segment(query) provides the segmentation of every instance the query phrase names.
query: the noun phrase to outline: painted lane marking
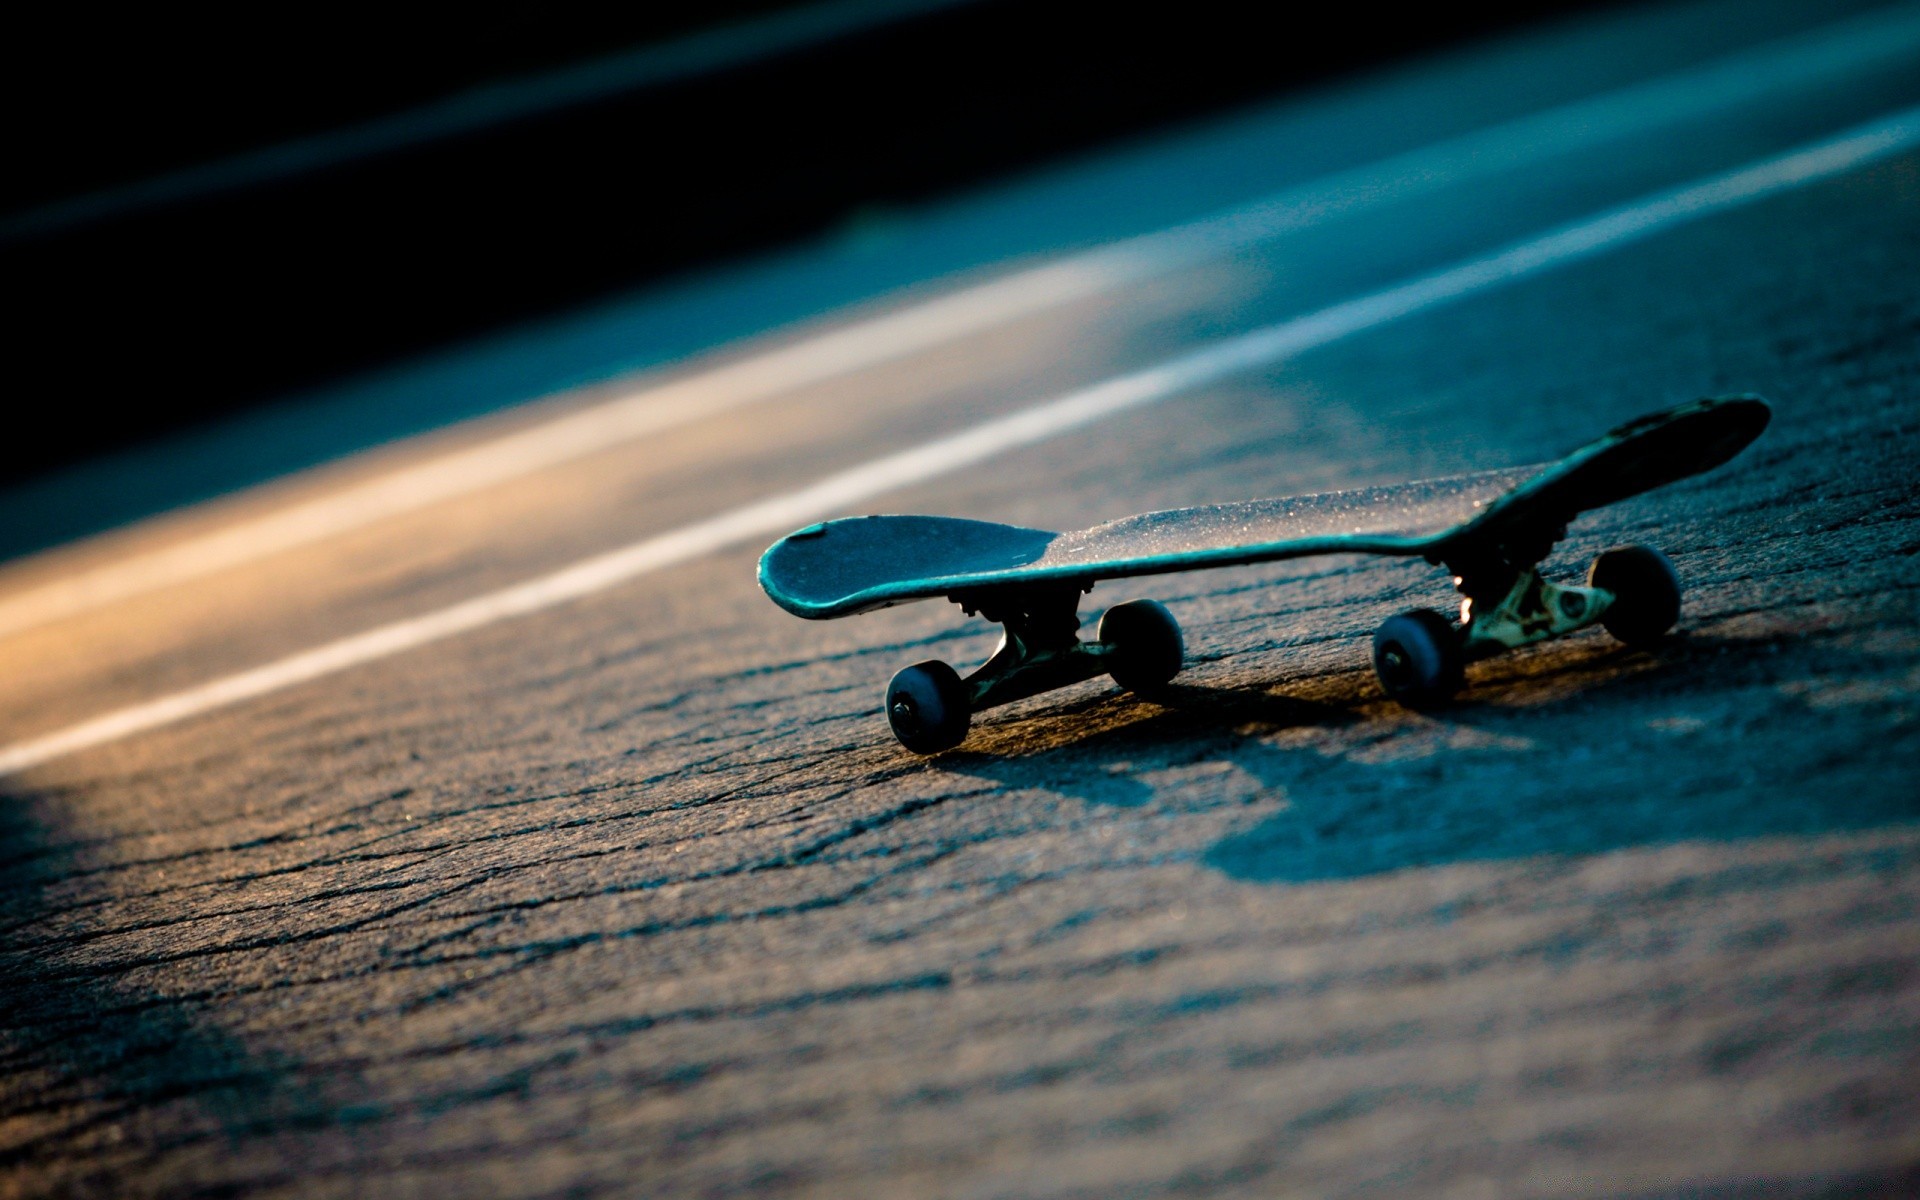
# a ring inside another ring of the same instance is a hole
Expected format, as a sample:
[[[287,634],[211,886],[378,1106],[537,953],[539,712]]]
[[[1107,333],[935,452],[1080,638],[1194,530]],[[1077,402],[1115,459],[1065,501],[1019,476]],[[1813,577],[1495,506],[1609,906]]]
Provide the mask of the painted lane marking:
[[[998,455],[1455,300],[1647,238],[1653,234],[1859,167],[1920,145],[1920,107],[1819,143],[1612,210],[1409,282],[1244,334],[835,474],[797,491],[769,498],[585,560],[555,572],[424,615],[399,621],[0,749],[0,775],[15,773],[63,756],[582,597],[695,557],[780,533],[840,513],[888,491],[934,478]]]
[[[613,400],[163,548],[104,564],[0,598],[0,638],[318,541],[562,464],[656,432],[882,364],[1131,283],[1185,269],[1341,217],[1766,98],[1788,88],[1810,88],[1920,54],[1920,5],[1906,5],[1725,58],[1695,69],[1497,125],[1311,182],[1213,216],[1069,257]]]

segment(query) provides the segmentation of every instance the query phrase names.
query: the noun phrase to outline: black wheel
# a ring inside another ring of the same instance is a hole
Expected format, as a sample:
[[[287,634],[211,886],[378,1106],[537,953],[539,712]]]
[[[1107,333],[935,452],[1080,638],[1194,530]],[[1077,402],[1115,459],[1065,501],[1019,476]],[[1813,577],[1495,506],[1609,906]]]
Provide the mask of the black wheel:
[[[1109,650],[1105,662],[1109,674],[1120,686],[1136,693],[1148,693],[1167,684],[1183,667],[1184,649],[1180,628],[1171,613],[1160,603],[1150,600],[1133,600],[1110,607],[1102,616],[1096,628],[1096,639]]]
[[[901,669],[893,676],[886,691],[886,713],[893,732],[902,745],[919,754],[932,754],[955,747],[963,741],[970,726],[970,698],[967,686],[951,666],[939,660],[930,660]]]
[[[1657,643],[1677,622],[1681,600],[1681,586],[1676,570],[1664,554],[1648,545],[1630,545],[1607,550],[1595,558],[1587,573],[1587,585],[1613,592],[1616,598],[1603,614],[1600,621],[1615,638],[1629,646],[1642,647]]]
[[[1373,657],[1377,675],[1388,697],[1412,708],[1441,703],[1456,693],[1464,682],[1464,660],[1459,635],[1450,620],[1433,610],[1421,609],[1398,614],[1381,624],[1373,639]]]

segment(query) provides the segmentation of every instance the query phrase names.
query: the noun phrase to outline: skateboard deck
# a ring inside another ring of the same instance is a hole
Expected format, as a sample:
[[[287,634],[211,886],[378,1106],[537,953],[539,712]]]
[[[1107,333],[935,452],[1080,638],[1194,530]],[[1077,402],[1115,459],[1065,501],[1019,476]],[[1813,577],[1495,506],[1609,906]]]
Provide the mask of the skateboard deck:
[[[1060,608],[1102,580],[1336,553],[1417,555],[1446,566],[1483,615],[1447,635],[1423,617],[1431,633],[1467,658],[1592,624],[1615,599],[1608,588],[1564,588],[1547,583],[1533,570],[1579,514],[1711,469],[1734,457],[1762,432],[1771,416],[1767,402],[1751,395],[1704,399],[1637,419],[1551,463],[1318,495],[1203,506],[1143,514],[1076,531],[1058,532],[948,517],[896,515],[845,518],[812,525],[774,543],[759,562],[759,582],[781,608],[809,620],[839,617],[926,598],[945,597],[1008,627],[1011,646],[970,681],[969,711],[1059,684],[1052,679],[1097,674],[1102,644],[1062,640]],[[1037,640],[1084,662],[1008,689],[998,675],[1028,673],[1045,655],[1022,633],[1044,608],[1054,632]],[[1447,684],[1453,667],[1442,661],[1435,687]]]

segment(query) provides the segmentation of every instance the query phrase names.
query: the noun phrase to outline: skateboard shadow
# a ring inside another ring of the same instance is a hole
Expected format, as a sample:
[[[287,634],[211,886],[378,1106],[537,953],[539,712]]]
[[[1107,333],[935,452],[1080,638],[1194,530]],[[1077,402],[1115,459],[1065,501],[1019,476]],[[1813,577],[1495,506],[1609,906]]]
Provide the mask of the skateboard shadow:
[[[1262,883],[1324,882],[1462,862],[1587,855],[1660,844],[1810,835],[1920,822],[1920,799],[1883,722],[1865,720],[1819,695],[1822,679],[1871,679],[1873,659],[1789,638],[1695,636],[1675,638],[1653,654],[1588,643],[1562,643],[1550,656],[1500,661],[1466,700],[1417,716],[1386,705],[1362,673],[1315,681],[1317,700],[1295,699],[1280,691],[1180,687],[1163,697],[1164,708],[1129,722],[1116,716],[1147,704],[1125,697],[1101,697],[1004,730],[996,754],[949,755],[942,764],[1015,787],[1043,787],[1102,805],[1184,804],[1180,796],[1159,797],[1150,778],[1170,768],[1213,760],[1244,772],[1283,808],[1205,849],[1203,862],[1233,878]],[[1070,741],[1038,742],[1040,725],[1057,730],[1090,720],[1096,732]],[[1336,732],[1336,736],[1274,740],[1265,734],[1309,726]],[[1920,729],[1895,732],[1920,753]]]
[[[1150,701],[1116,694],[1093,697],[999,725],[980,740],[992,749],[950,752],[938,760],[943,768],[1015,788],[1042,786],[1094,803],[1136,808],[1155,801],[1155,788],[1141,776],[1156,768],[1197,761],[1259,757],[1249,733],[1310,726],[1341,727],[1363,720],[1357,706],[1321,702],[1256,688],[1224,688],[1175,683],[1160,690]]]
[[[284,1055],[248,1046],[208,1018],[216,997],[170,997],[127,980],[139,973],[139,961],[105,967],[84,954],[93,935],[84,891],[73,884],[87,873],[73,852],[74,840],[34,814],[58,810],[28,791],[0,788],[0,1033],[14,1078],[33,1082],[6,1095],[0,1114],[23,1133],[0,1148],[0,1165],[71,1159],[67,1187],[112,1189],[112,1167],[85,1165],[97,1151],[118,1142],[118,1124],[186,1103],[193,1111],[164,1121],[172,1145],[206,1139],[230,1142],[264,1126],[327,1124],[338,1116],[302,1078],[301,1064]]]

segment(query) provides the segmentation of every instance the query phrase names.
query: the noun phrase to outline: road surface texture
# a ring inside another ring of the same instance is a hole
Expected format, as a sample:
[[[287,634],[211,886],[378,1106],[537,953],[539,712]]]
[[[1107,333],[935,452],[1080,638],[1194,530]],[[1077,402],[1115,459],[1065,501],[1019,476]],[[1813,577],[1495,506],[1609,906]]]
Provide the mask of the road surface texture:
[[[1651,541],[1672,555],[1690,588],[1679,632],[1654,653],[1624,651],[1596,630],[1470,668],[1459,703],[1424,715],[1386,703],[1368,667],[1368,634],[1385,616],[1415,606],[1447,607],[1450,581],[1421,562],[1342,557],[1101,586],[1085,614],[1137,593],[1162,599],[1189,631],[1190,667],[1162,703],[1121,694],[1104,681],[983,714],[958,751],[920,760],[895,745],[878,714],[887,677],[930,657],[971,664],[990,650],[992,631],[940,602],[806,624],[775,609],[753,584],[757,552],[783,528],[703,536],[696,549],[572,598],[34,753],[0,780],[0,1195],[1048,1196],[1164,1195],[1909,1195],[1920,1189],[1920,151],[1909,144],[945,470],[928,467],[840,511],[923,511],[1068,529],[1147,509],[1387,482],[1550,459],[1613,424],[1699,394],[1754,391],[1776,404],[1774,428],[1752,450],[1711,474],[1585,517],[1552,561],[1574,573],[1601,547]],[[12,749],[803,489],[1081,390],[1431,275],[1643,199],[1790,153],[1920,103],[1912,8],[1871,9],[1873,54],[1613,134],[1506,145],[1457,140],[1655,78],[1677,96],[1715,61],[1813,43],[1831,14],[1753,5],[1630,11],[1482,48],[1038,182],[1103,220],[1103,181],[1151,172],[1194,179],[1197,216],[1438,146],[1387,171],[1393,185],[1201,255],[224,566],[14,623],[1,642],[0,735]],[[301,475],[10,566],[1,601],[563,418],[907,310],[1001,271],[924,282],[854,308]],[[1246,155],[1250,144],[1321,146],[1320,158]],[[1403,188],[1408,162],[1446,167]]]

